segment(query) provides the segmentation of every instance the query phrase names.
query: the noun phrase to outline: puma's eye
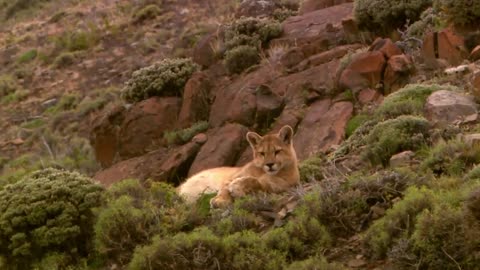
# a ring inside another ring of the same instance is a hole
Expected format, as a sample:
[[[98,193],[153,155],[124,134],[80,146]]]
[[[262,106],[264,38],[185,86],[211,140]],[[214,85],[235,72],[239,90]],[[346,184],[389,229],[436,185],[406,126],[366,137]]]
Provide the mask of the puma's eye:
[[[275,153],[275,155],[277,155],[282,151],[280,150],[276,150]]]
[[[259,153],[263,158],[265,156],[265,152],[259,152]]]

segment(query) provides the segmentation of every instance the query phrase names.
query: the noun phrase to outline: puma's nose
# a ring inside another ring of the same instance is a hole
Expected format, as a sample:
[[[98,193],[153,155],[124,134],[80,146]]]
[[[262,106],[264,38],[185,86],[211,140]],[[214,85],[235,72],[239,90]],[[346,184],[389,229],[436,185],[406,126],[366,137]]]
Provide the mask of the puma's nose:
[[[269,169],[273,169],[271,168],[276,164],[272,163],[266,163],[266,165]]]

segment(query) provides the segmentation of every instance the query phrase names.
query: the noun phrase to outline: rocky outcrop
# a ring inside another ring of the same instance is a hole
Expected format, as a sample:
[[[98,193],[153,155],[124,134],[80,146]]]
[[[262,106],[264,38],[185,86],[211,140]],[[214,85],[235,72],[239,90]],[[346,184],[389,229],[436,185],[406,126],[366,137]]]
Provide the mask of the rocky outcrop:
[[[180,128],[185,128],[190,126],[196,122],[204,120],[208,120],[208,116],[210,111],[210,107],[212,100],[211,92],[213,85],[209,77],[206,73],[200,72],[192,75],[191,77],[185,86],[183,96],[182,104],[178,118],[177,127]]]
[[[329,99],[323,99],[312,104],[307,111],[304,118],[300,124],[294,138],[294,145],[299,159],[302,160],[320,152],[325,152],[333,145],[337,145],[343,140],[345,132],[345,128],[347,121],[351,118],[353,110],[353,104],[349,102],[340,102],[334,103]]]
[[[322,9],[341,4],[351,2],[353,2],[353,0],[306,0],[301,3],[299,10],[299,14],[301,15],[318,10]]]
[[[447,60],[449,64],[454,65],[458,65],[462,63],[462,61],[468,57],[468,54],[465,50],[465,42],[463,37],[450,28],[439,31],[439,32],[427,33],[424,39],[421,51],[423,56],[425,60],[431,62],[438,58]]]
[[[277,7],[275,1],[269,0],[243,0],[240,4],[236,11],[235,15],[237,18],[244,17],[261,17],[270,16],[274,11]]]
[[[477,120],[478,116],[478,107],[472,97],[467,96],[454,92],[445,90],[441,90],[435,92],[428,97],[425,107],[425,113],[427,118],[434,124],[459,124],[471,122]]]
[[[248,130],[246,127],[238,124],[228,124],[223,127],[212,130],[207,133],[208,139],[199,152],[189,170],[188,175],[190,176],[205,169],[226,166],[233,166],[238,158],[240,151],[244,148],[247,143],[245,137]]]

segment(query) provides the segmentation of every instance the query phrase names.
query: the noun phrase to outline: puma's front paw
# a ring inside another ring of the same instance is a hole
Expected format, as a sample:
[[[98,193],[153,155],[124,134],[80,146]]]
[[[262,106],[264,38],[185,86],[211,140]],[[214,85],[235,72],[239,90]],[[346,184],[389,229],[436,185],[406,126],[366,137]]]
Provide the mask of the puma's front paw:
[[[236,198],[244,196],[249,193],[253,192],[260,189],[260,185],[257,179],[253,177],[240,177],[235,179],[229,184],[228,189],[230,193],[230,195],[234,198]]]
[[[231,197],[214,196],[210,201],[210,207],[213,208],[225,208],[231,204],[232,202],[232,201]]]

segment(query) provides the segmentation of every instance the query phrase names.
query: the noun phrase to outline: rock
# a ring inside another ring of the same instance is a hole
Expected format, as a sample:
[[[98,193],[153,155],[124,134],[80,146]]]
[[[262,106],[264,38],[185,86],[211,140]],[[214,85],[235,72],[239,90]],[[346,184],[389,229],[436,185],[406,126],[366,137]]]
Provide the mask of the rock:
[[[354,268],[361,268],[367,265],[367,263],[364,259],[360,259],[354,258],[356,259],[352,259],[347,263],[349,267]]]
[[[236,18],[245,17],[266,17],[270,16],[277,7],[274,1],[270,0],[243,0],[240,4],[235,13]]]
[[[378,51],[371,51],[367,52],[361,53],[354,57],[351,62],[347,65],[340,78],[339,83],[340,88],[353,90],[355,92],[365,88],[377,88],[377,86],[381,81],[383,72],[385,68],[386,62],[385,58],[382,52]]]
[[[463,141],[464,141],[470,145],[473,146],[480,146],[480,133],[475,133],[477,134],[467,134],[462,136]]]
[[[413,157],[414,157],[415,153],[411,151],[406,151],[393,155],[390,159],[389,164],[392,168],[405,166],[410,165],[411,162]]]
[[[299,10],[299,14],[301,15],[322,9],[341,4],[349,2],[353,2],[353,0],[306,0],[301,3]]]
[[[233,166],[238,158],[239,153],[247,143],[245,137],[248,130],[246,127],[238,124],[226,124],[225,126],[212,130],[208,132],[208,140],[203,146],[193,162],[188,173],[189,176],[206,169],[224,166]]]
[[[475,61],[480,60],[480,45],[476,46],[471,52],[469,58],[471,61]]]
[[[206,74],[202,72],[197,73],[193,74],[186,84],[184,90],[182,104],[178,118],[177,128],[186,128],[199,121],[208,120],[208,116],[210,111],[210,106],[212,97],[210,96],[212,87],[212,84],[210,79]]]
[[[372,44],[369,49],[369,51],[378,51],[382,52],[387,59],[392,57],[393,56],[402,54],[402,52],[400,48],[392,42],[392,40],[388,38],[377,38]]]
[[[331,145],[340,144],[344,137],[345,128],[347,121],[351,118],[353,110],[353,105],[349,102],[339,102],[332,104],[331,99],[326,99],[317,101],[311,105],[307,111],[303,120],[300,124],[294,137],[294,145],[299,159],[302,160],[320,152],[324,152],[328,150]]]
[[[127,159],[133,157],[139,156],[146,153],[153,144],[162,144],[164,132],[175,127],[181,103],[181,99],[176,97],[154,97],[133,105],[129,110],[120,128],[119,135],[119,154],[122,159]]]
[[[299,63],[295,70],[297,71],[301,71],[305,70],[310,67],[316,66],[327,63],[335,59],[339,59],[346,55],[349,51],[355,51],[363,46],[360,44],[353,44],[351,45],[344,45],[338,46],[327,51],[316,54],[306,59]]]
[[[13,145],[18,146],[24,144],[25,141],[24,140],[20,138],[17,138],[12,140],[9,142]]]
[[[478,99],[480,96],[480,71],[473,73],[471,80],[471,84],[473,88],[473,93]]]
[[[286,68],[290,68],[298,64],[305,59],[305,56],[303,52],[300,48],[296,47],[294,47],[285,52],[280,59],[280,63]]]
[[[414,65],[410,57],[404,54],[399,55],[395,55],[390,58],[387,63],[387,66],[385,70],[384,79],[384,90],[385,94],[391,93],[401,88],[408,83],[409,76],[413,73],[414,69]]]
[[[217,53],[214,49],[216,44],[218,45],[219,39],[216,32],[208,34],[197,42],[194,48],[192,57],[194,62],[204,67],[208,67],[215,63],[217,59]]]
[[[467,58],[468,54],[465,50],[465,44],[464,38],[456,33],[452,29],[448,28],[439,32],[427,33],[424,39],[421,51],[423,57],[428,61],[432,62],[434,59],[439,58],[447,60],[451,65],[457,65],[462,64],[463,60]]]
[[[151,152],[143,156],[130,159],[119,162],[109,168],[99,172],[93,178],[102,184],[107,187],[121,180],[129,178],[135,178],[143,181],[149,179],[156,181],[166,182],[174,184],[177,184],[186,177],[191,163],[200,149],[200,144],[194,142],[190,142],[178,148],[169,150],[163,149]]]
[[[306,57],[327,50],[331,47],[340,43],[340,41],[345,39],[345,35],[341,28],[334,27],[341,24],[342,20],[352,15],[353,7],[353,3],[344,3],[346,4],[337,5],[298,16],[294,16],[290,17],[283,22],[283,27],[284,33],[283,37],[272,42],[285,43],[293,46],[300,46]],[[330,24],[330,28],[326,26]]]
[[[475,121],[478,117],[477,105],[474,101],[473,98],[450,91],[445,90],[441,90],[435,92],[428,97],[426,102],[425,109],[426,117],[435,124],[460,124]]]
[[[194,142],[195,142],[199,144],[203,144],[208,140],[208,136],[204,133],[200,133],[196,135],[192,138],[193,143]]]
[[[117,106],[108,112],[95,118],[91,123],[92,129],[90,132],[90,143],[93,147],[96,159],[100,164],[102,168],[106,168],[112,165],[118,158],[118,136],[121,124],[124,120],[125,116],[125,106]]]
[[[368,88],[360,91],[357,98],[358,98],[358,101],[363,105],[364,105],[372,103],[377,102],[383,97],[378,91]]]
[[[53,99],[49,99],[41,103],[41,105],[43,109],[47,109],[51,107],[56,105],[58,101],[58,99],[56,98],[51,98]]]

